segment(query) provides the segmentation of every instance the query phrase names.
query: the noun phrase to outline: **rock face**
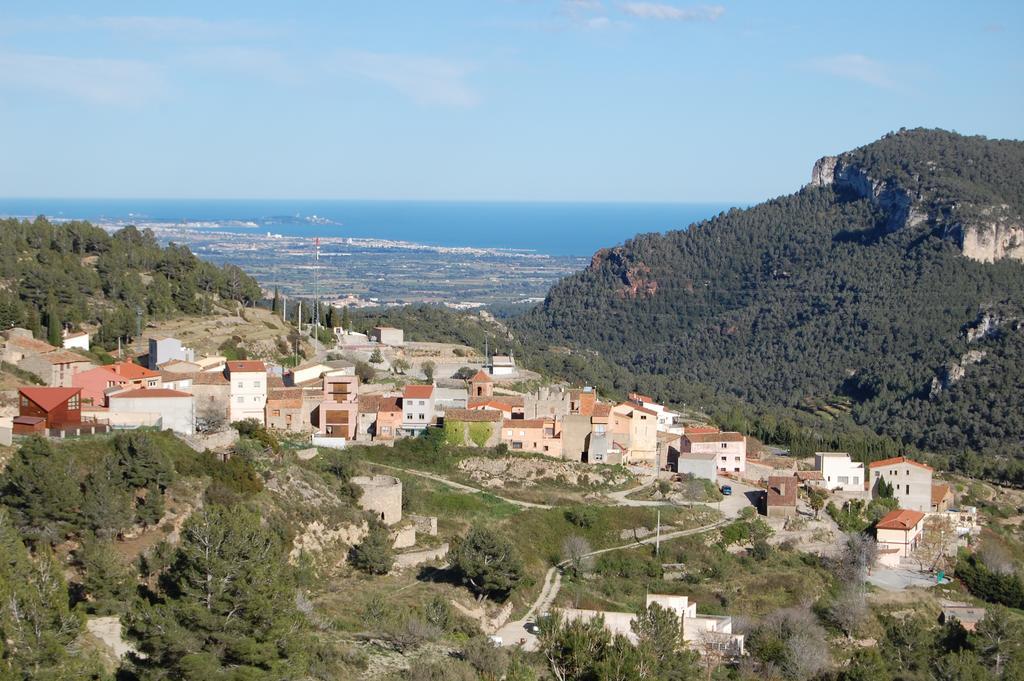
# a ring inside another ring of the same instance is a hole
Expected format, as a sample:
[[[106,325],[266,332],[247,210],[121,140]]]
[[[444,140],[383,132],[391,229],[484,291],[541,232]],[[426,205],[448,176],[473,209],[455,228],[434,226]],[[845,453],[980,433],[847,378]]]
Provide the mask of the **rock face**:
[[[887,215],[886,230],[890,232],[928,222],[937,223],[948,222],[944,234],[958,244],[964,256],[980,262],[991,263],[1005,259],[1024,261],[1024,218],[1013,214],[1007,205],[971,207],[972,217],[950,220],[950,215],[959,213],[961,207],[933,199],[928,201],[902,187],[896,181],[872,179],[862,167],[847,162],[840,156],[827,156],[817,160],[812,169],[810,186],[820,187],[831,186],[839,192],[861,199],[867,199]]]
[[[964,354],[958,362],[951,362],[940,369],[932,380],[929,395],[933,399],[939,396],[944,390],[948,390],[966,375],[967,366],[980,363],[987,355],[986,351],[972,350]]]

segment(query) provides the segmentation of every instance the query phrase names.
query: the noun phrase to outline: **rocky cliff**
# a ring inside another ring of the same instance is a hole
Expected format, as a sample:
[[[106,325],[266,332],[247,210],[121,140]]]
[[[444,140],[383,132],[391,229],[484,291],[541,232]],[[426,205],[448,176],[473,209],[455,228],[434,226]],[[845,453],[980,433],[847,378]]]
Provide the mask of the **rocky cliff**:
[[[990,192],[964,197],[958,191],[962,173],[958,167],[953,174],[943,167],[943,159],[930,159],[910,172],[905,167],[885,175],[870,172],[855,151],[837,156],[827,156],[817,160],[812,169],[810,186],[831,186],[840,194],[853,199],[867,199],[887,216],[884,228],[889,232],[924,224],[939,227],[944,235],[958,245],[963,255],[976,261],[991,263],[1005,259],[1024,261],[1024,220],[1020,211],[1007,203],[994,202]],[[957,183],[949,180],[951,174],[956,177]]]

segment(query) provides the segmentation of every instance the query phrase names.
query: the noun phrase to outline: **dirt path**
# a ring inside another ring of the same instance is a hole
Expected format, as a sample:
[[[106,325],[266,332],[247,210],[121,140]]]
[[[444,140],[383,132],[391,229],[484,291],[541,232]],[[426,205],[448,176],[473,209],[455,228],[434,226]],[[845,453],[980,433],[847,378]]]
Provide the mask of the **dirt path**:
[[[488,494],[504,501],[522,508],[541,509],[551,509],[556,507],[550,505],[524,501],[502,496],[491,490],[474,487],[454,481],[440,475],[391,465],[372,462],[366,462],[372,465],[425,478],[455,489],[471,493]]]
[[[540,593],[523,618],[505,624],[492,634],[501,639],[502,645],[507,647],[521,645],[526,650],[531,651],[537,648],[537,637],[527,629],[527,624],[534,622],[537,617],[548,611],[555,601],[560,590],[562,570],[567,566],[569,561],[564,561],[548,570]],[[707,525],[661,534],[660,538],[655,535],[629,543],[588,552],[584,557],[592,557],[616,551],[652,544],[658,541],[667,541],[672,539],[704,533],[721,527],[729,523],[731,519],[724,518]]]

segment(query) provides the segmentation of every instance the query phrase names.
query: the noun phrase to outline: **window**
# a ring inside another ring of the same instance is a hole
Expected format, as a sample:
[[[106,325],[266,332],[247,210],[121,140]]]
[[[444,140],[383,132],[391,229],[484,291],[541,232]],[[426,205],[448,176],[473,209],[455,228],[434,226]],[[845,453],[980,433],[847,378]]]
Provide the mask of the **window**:
[[[413,414],[411,413],[406,413],[405,416],[406,420],[412,420],[413,418]]]
[[[239,403],[240,404],[244,402],[244,397],[242,396],[238,396],[236,400],[238,404]]]
[[[734,470],[734,472],[740,472],[740,468],[739,467],[735,467]]]
[[[906,494],[910,495],[910,487],[908,483],[905,487],[906,491]]]
[[[516,450],[520,450],[524,447],[523,446],[522,442],[514,441],[512,443],[512,449]]]
[[[733,460],[737,462],[740,461],[740,457],[739,456],[735,456]]]
[[[421,413],[417,416],[419,416],[419,420],[425,420],[425,414]]]
[[[272,410],[272,416],[278,417],[282,414],[281,413],[279,409],[274,409],[276,410]]]
[[[849,479],[848,476],[838,476],[837,481],[840,484],[845,485],[849,483]]]
[[[74,395],[69,399],[68,404],[68,410],[75,410],[79,409],[79,395]]]
[[[542,450],[546,452],[549,451],[549,446],[545,445]]]
[[[241,389],[242,388],[244,387],[244,382],[240,381],[237,384],[237,388]]]
[[[729,445],[725,442],[722,442],[721,444],[721,448],[726,449],[728,446]]]
[[[260,381],[258,380],[254,381],[253,382],[253,387],[256,388],[260,388]]]

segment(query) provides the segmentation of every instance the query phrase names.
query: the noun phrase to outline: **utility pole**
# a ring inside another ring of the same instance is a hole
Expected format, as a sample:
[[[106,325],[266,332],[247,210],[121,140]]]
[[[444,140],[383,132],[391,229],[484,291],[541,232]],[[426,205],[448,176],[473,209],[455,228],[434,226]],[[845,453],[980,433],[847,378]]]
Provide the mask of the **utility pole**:
[[[319,266],[320,244],[320,238],[316,236],[315,241],[314,281],[314,313],[313,317],[314,329],[314,338],[319,338],[320,318],[319,283]]]
[[[301,298],[298,302],[298,317],[297,315],[298,328],[300,335],[302,331],[302,317],[301,302]]]
[[[656,556],[660,556],[660,507],[657,511],[656,534],[656,545],[655,543],[656,551]]]

